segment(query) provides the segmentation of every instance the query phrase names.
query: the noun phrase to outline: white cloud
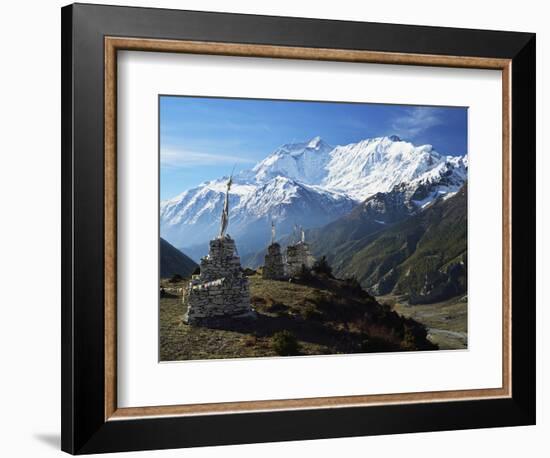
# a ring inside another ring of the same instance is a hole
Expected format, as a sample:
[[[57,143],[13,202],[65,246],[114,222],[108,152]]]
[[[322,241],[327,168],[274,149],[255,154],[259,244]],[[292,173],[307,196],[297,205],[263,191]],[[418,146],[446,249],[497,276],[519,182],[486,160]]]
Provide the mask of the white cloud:
[[[404,138],[413,138],[431,127],[442,124],[442,121],[438,115],[437,109],[426,107],[418,107],[410,109],[407,115],[395,119],[392,125],[393,132],[397,135]]]
[[[161,148],[160,158],[162,167],[190,167],[210,165],[231,164],[246,164],[255,163],[256,161],[244,157],[226,154],[211,153],[187,150],[169,147]]]

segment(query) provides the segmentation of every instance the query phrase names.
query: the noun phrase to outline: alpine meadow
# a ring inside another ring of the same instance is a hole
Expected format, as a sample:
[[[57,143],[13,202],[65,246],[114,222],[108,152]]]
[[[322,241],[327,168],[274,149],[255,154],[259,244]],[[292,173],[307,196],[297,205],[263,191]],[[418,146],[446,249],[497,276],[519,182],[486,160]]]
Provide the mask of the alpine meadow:
[[[439,350],[467,349],[467,273],[468,155],[467,108],[333,102],[173,96],[159,96],[160,213],[159,278],[160,360],[164,361]]]

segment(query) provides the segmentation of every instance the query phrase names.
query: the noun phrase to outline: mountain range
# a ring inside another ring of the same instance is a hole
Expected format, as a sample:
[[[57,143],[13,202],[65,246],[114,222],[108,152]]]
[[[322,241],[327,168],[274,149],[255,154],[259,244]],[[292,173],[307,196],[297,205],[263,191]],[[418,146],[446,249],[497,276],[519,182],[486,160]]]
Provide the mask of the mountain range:
[[[375,233],[414,216],[452,196],[463,187],[467,179],[468,156],[453,156],[440,154],[430,145],[415,145],[396,136],[371,138],[343,146],[331,146],[318,136],[306,142],[285,144],[278,148],[249,170],[245,170],[234,176],[230,196],[230,213],[229,232],[236,241],[242,260],[252,265],[260,258],[258,254],[269,242],[271,221],[275,223],[278,240],[291,240],[295,225],[308,229],[308,237],[315,237],[315,246],[323,246],[327,251],[355,237],[359,238]],[[198,185],[160,204],[160,235],[196,261],[207,253],[208,241],[217,235],[228,176]]]
[[[309,231],[307,235],[313,254],[319,256],[326,256],[336,276],[343,278],[354,277],[374,295],[394,294],[407,296],[410,304],[437,302],[454,296],[467,294],[467,183],[456,193],[440,197],[422,210],[408,216],[397,211],[390,198],[390,205],[386,206],[385,222],[377,226],[370,214],[373,199],[377,200],[380,196],[373,196],[346,216],[322,228]],[[378,212],[375,218],[383,218]]]

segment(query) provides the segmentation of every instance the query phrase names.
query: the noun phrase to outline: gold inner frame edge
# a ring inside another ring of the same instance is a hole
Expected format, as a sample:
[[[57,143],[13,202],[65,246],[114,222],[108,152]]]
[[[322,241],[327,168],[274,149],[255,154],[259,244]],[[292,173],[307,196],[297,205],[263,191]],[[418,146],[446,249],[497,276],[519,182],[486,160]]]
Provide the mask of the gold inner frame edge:
[[[104,233],[105,251],[104,255],[105,331],[105,352],[104,409],[106,421],[137,419],[145,417],[205,415],[266,411],[335,408],[395,404],[490,399],[511,397],[511,230],[511,59],[379,52],[371,51],[208,42],[115,37],[104,37],[104,205],[105,227]],[[502,329],[502,387],[498,388],[367,395],[196,404],[118,408],[117,399],[116,271],[117,226],[116,222],[117,196],[117,146],[116,142],[117,124],[117,54],[118,50],[253,57],[384,64],[487,69],[500,70],[502,74],[502,199],[503,261],[502,270],[503,278],[502,301],[503,324]]]

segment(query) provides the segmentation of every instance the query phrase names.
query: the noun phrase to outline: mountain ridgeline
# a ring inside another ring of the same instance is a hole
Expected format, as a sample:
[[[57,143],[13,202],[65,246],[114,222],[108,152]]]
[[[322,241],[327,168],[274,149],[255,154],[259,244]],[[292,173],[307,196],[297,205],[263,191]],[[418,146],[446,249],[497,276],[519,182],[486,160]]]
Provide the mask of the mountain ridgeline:
[[[317,137],[307,142],[287,144],[278,148],[251,169],[242,171],[235,176],[229,197],[230,207],[229,233],[236,241],[243,266],[256,268],[263,263],[263,256],[271,236],[271,222],[276,226],[278,243],[284,246],[296,241],[295,226],[303,227],[314,255],[327,257],[335,275],[341,278],[354,277],[374,295],[406,295],[410,303],[429,303],[464,294],[466,290],[467,170],[469,157],[442,155],[428,145],[414,145],[395,136],[366,139],[352,144],[333,147]],[[227,176],[200,185],[160,204],[161,236],[196,261],[207,252],[208,241],[217,235]]]
[[[391,193],[393,199],[402,201],[411,213],[427,205],[441,195],[456,192],[465,182],[467,175],[467,156],[444,156],[428,145],[416,146],[395,136],[366,139],[349,145],[333,147],[317,137],[308,142],[287,144],[279,147],[250,170],[244,170],[234,176],[229,198],[230,211],[229,232],[236,241],[241,257],[257,253],[269,243],[271,221],[276,225],[278,239],[290,236],[296,224],[306,229],[322,227],[350,213],[354,208],[373,196]],[[219,228],[219,217],[223,203],[227,177],[206,182],[160,204],[160,224],[161,236],[197,261],[207,253],[207,242],[217,235]]]
[[[467,288],[467,184],[460,191],[448,198],[440,198],[422,211],[412,215],[395,215],[391,210],[385,223],[377,225],[369,215],[367,202],[347,216],[321,229],[310,231],[308,235],[313,253],[326,256],[336,275],[343,278],[354,277],[374,295],[394,294],[407,296],[410,304],[438,302],[459,295],[466,294]]]

